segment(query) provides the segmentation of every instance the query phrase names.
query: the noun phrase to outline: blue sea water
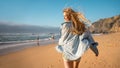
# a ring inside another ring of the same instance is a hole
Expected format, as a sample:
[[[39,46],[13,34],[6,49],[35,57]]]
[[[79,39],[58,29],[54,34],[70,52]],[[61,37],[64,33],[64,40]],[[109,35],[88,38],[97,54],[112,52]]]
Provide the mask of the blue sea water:
[[[36,33],[0,33],[0,55],[6,54],[10,52],[13,52],[24,49],[25,48],[36,46],[47,45],[48,44],[57,43],[58,42],[59,34],[55,34],[51,33],[48,34],[44,33],[40,34]],[[54,39],[51,38],[54,36]]]
[[[39,41],[40,40],[50,39],[52,35],[54,35],[56,39],[57,37],[58,39],[58,34],[50,34],[51,33],[47,34],[43,33],[42,34],[34,33],[0,33],[0,43],[7,43],[10,42],[8,43],[12,42],[11,43],[15,42],[13,43],[18,42],[23,42],[28,41],[37,40],[39,37]]]

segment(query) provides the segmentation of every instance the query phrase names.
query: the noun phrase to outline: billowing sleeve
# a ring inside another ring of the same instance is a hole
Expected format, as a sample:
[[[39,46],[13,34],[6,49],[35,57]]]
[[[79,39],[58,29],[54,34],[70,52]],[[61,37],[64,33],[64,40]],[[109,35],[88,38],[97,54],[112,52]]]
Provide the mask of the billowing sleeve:
[[[70,27],[69,27],[68,23],[63,23],[61,26],[61,32],[60,30],[61,34],[60,32],[61,35],[59,39],[58,45],[59,44],[60,45],[64,45],[66,39],[69,34]]]

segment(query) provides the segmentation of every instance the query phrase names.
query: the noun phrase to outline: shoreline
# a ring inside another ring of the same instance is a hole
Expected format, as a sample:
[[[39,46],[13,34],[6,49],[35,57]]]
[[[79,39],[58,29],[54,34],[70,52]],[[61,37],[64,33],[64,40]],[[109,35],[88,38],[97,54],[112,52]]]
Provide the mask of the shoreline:
[[[24,49],[33,47],[38,46],[43,46],[55,43],[57,43],[57,40],[51,40],[43,41],[39,41],[39,43],[38,45],[38,41],[34,40],[36,41],[26,42],[22,43],[24,42],[21,43],[16,43],[8,44],[0,45],[0,55],[3,55],[11,53],[18,51],[20,51]]]

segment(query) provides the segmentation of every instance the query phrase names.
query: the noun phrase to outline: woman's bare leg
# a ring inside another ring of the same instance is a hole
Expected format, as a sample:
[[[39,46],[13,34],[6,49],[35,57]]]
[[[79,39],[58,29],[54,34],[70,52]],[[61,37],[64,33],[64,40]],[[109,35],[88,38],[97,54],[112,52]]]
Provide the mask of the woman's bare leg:
[[[73,61],[64,61],[64,67],[67,68],[73,68]]]
[[[81,58],[77,60],[74,62],[74,67],[77,68],[79,67],[79,65]]]

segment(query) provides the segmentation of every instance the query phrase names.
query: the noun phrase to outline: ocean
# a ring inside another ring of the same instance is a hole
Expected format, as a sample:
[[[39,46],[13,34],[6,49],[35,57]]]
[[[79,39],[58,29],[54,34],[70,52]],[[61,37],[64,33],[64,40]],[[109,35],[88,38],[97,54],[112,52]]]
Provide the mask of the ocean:
[[[0,55],[7,54],[11,52],[13,52],[24,49],[25,48],[36,46],[47,45],[48,44],[57,43],[58,41],[58,39],[60,35],[56,33],[0,33]]]
[[[44,33],[38,34],[40,33],[0,33],[0,44],[14,43],[25,42],[33,41],[38,39],[38,37],[40,41],[52,39],[50,38],[53,36],[57,39],[59,35],[60,34],[48,33],[49,34]]]

